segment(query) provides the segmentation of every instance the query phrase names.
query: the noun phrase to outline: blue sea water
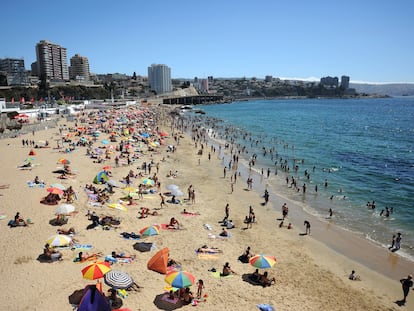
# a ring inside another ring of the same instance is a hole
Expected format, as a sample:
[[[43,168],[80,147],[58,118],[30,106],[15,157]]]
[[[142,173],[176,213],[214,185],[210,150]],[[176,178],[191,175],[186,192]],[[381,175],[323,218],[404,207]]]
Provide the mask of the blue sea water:
[[[199,107],[207,114],[195,116],[207,127],[212,127],[207,121],[212,118],[218,119],[216,130],[220,138],[239,144],[240,149],[243,145],[248,153],[242,153],[246,159],[257,153],[256,170],[271,168],[272,182],[284,189],[282,194],[302,203],[310,213],[325,218],[330,207],[334,210],[335,223],[351,231],[363,234],[366,238],[384,246],[389,245],[393,234],[401,231],[403,238],[400,253],[414,258],[414,97],[409,97],[376,99],[306,99],[302,100],[286,99],[235,102],[230,104],[207,105]],[[286,185],[286,176],[295,178],[300,191],[294,191]],[[391,206],[394,211],[389,217],[380,216],[380,211]],[[281,168],[280,159],[286,160],[290,168],[288,172]],[[367,208],[367,201],[376,203],[376,210]],[[307,187],[305,197],[302,188],[304,183]],[[304,174],[306,169],[309,174],[309,178]],[[293,170],[297,164],[298,171]],[[325,181],[329,184],[325,188]]]

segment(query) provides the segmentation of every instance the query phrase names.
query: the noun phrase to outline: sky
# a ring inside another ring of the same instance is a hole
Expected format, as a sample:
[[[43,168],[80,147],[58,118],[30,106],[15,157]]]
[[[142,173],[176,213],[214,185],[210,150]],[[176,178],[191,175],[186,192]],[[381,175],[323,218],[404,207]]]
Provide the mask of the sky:
[[[68,65],[72,56],[79,54],[88,58],[91,72],[98,74],[119,73],[147,76],[147,68],[152,64],[165,64],[170,67],[172,78],[205,78],[209,76],[227,78],[248,77],[263,78],[267,75],[283,78],[318,79],[324,76],[350,76],[351,82],[414,82],[414,0],[349,0],[345,1],[305,0],[288,1],[272,0],[213,0],[205,1],[183,0],[121,0],[117,1],[97,0],[46,1],[3,0],[1,4],[2,28],[0,39],[0,58],[23,58],[27,69],[36,59],[35,46],[41,40],[48,40],[67,49]]]

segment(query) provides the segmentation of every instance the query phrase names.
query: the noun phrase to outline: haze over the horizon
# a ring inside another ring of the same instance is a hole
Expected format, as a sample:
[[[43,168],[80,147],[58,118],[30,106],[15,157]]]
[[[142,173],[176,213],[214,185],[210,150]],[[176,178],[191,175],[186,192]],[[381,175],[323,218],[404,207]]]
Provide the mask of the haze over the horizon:
[[[103,0],[78,1],[18,1],[4,0],[2,4],[2,16],[3,26],[0,58],[24,58],[27,70],[36,59],[35,46],[40,40],[47,40],[67,48],[68,64],[72,55],[79,54],[88,57],[91,73],[118,73],[147,75],[147,67],[156,62],[171,66],[172,78],[215,77],[252,77],[263,78],[267,76],[304,79],[346,75],[351,76],[351,82],[369,81],[373,83],[388,82],[414,82],[414,42],[412,38],[414,2],[407,0],[396,1],[352,0],[344,2],[317,0],[313,1],[301,0],[295,1],[259,0],[255,2],[243,0],[196,2],[188,0],[172,1],[113,1]]]

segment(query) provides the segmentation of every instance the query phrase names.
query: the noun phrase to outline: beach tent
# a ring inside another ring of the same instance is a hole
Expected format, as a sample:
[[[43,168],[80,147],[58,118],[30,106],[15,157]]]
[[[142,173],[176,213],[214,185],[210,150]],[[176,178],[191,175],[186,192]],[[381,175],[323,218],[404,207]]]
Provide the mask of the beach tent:
[[[77,310],[80,311],[111,311],[111,307],[110,306],[106,300],[104,295],[94,286],[89,286],[81,301]]]
[[[162,274],[166,274],[167,272],[168,257],[169,253],[169,249],[166,247],[157,252],[148,262],[147,267],[150,271],[151,270],[158,272]]]
[[[109,178],[108,177],[107,172],[103,171],[100,171],[95,177],[93,181],[94,184],[101,184],[107,182]]]
[[[133,245],[133,247],[134,249],[139,251],[142,252],[148,252],[156,247],[152,244],[154,243],[146,242],[138,242]]]

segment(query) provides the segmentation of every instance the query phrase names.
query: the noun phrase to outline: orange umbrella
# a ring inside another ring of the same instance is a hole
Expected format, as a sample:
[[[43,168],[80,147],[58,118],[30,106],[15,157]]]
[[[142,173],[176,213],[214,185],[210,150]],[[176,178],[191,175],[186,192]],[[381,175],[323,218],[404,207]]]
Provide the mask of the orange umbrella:
[[[81,272],[82,272],[83,278],[91,280],[102,278],[105,274],[111,270],[110,263],[108,262],[101,261],[99,262],[95,262],[83,268]]]
[[[111,169],[111,166],[107,165],[108,166],[104,166],[103,169],[103,170],[107,170],[106,171]]]
[[[46,189],[49,193],[61,195],[65,192],[63,190],[55,187],[51,187]]]

